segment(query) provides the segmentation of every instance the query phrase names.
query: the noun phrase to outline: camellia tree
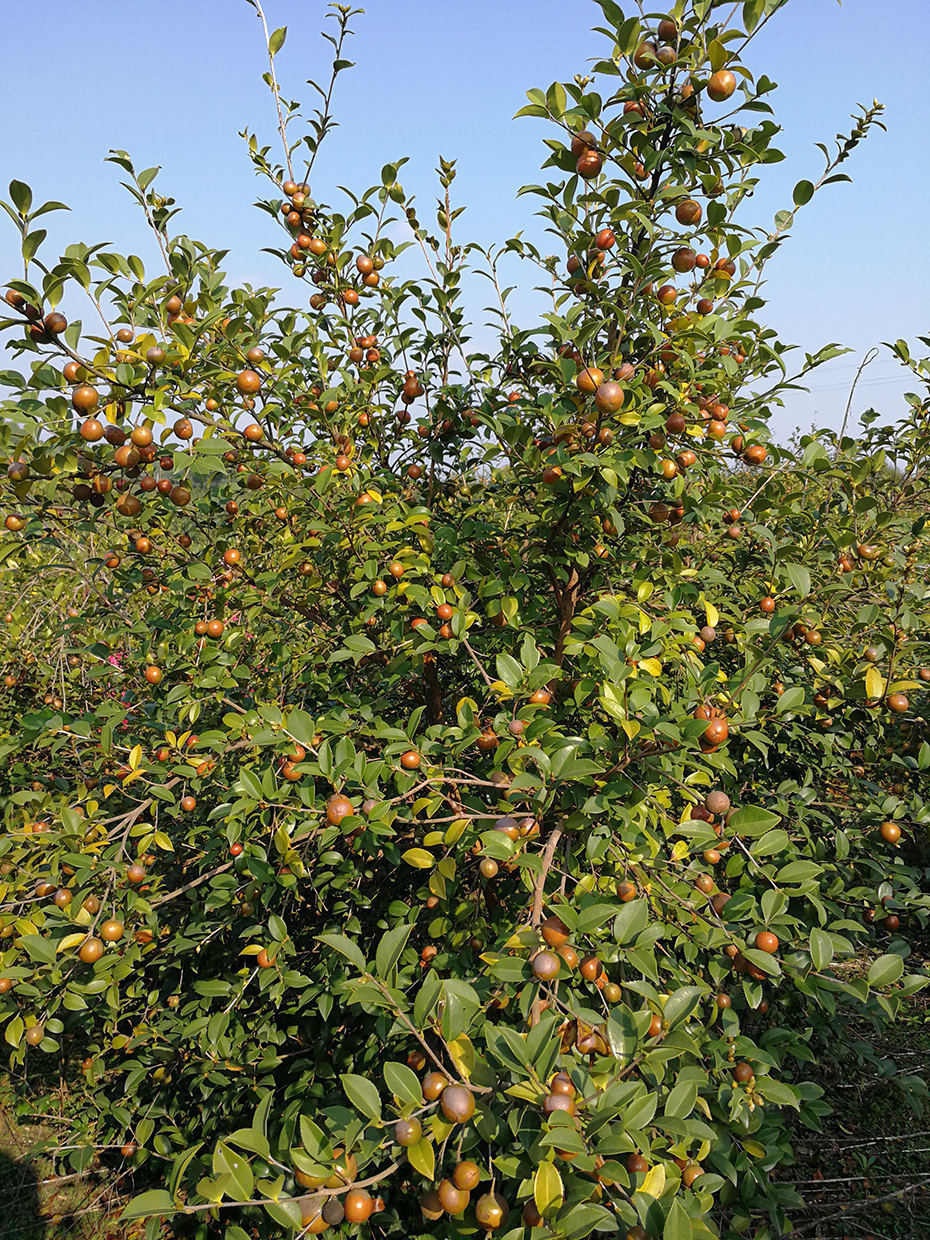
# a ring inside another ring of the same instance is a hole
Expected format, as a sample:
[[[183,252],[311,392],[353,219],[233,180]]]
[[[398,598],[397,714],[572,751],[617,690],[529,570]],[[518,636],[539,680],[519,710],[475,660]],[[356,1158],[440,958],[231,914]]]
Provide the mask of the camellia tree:
[[[226,283],[222,254],[171,230],[175,206],[123,152],[112,153],[159,244],[163,270],[92,244],[44,257],[43,205],[15,181],[4,209],[22,234],[24,273],[7,285],[0,661],[0,1014],[12,1088],[32,1112],[56,1093],[65,1165],[132,1171],[125,1227],[231,1240],[292,1234],[532,1237],[781,1235],[797,1195],[772,1174],[791,1157],[789,1116],[816,1127],[829,1102],[803,1075],[820,1027],[840,1038],[852,1013],[893,1014],[926,980],[907,969],[908,937],[926,923],[929,634],[928,367],[895,346],[922,386],[900,425],[776,448],[765,430],[771,410],[834,346],[799,361],[760,319],[762,273],[803,208],[880,118],[878,104],[862,112],[768,231],[745,224],[743,202],[778,153],[767,79],[746,67],[747,48],[783,0],[678,0],[670,13],[642,15],[601,0],[603,55],[589,75],[531,92],[524,113],[548,123],[544,183],[527,188],[551,235],[554,255],[520,238],[492,248],[457,241],[453,161],[441,160],[434,229],[403,191],[399,161],[337,211],[314,195],[314,172],[354,11],[335,6],[332,77],[308,119],[280,91],[274,63],[286,32],[265,30],[284,163],[246,134],[297,296]],[[494,289],[494,349],[470,346],[462,286],[478,270]],[[550,299],[535,325],[515,324],[503,278],[515,267]],[[409,244],[423,274],[390,274]]]

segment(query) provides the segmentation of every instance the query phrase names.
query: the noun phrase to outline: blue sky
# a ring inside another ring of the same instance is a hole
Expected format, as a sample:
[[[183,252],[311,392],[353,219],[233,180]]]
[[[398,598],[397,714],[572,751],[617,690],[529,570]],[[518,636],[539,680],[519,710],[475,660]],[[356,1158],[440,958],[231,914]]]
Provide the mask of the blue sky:
[[[139,219],[105,155],[111,146],[129,150],[139,167],[162,163],[161,185],[184,207],[179,229],[232,251],[226,267],[233,278],[286,285],[286,272],[260,248],[280,240],[269,218],[252,207],[258,186],[237,131],[248,126],[270,143],[275,139],[273,111],[260,75],[265,67],[259,21],[243,0],[44,0],[40,10],[5,5],[0,24],[6,54],[0,101],[5,122],[0,147],[0,183],[15,176],[32,184],[37,197],[63,199],[73,212],[52,219],[51,245],[108,240],[120,249],[149,254]],[[888,133],[872,137],[846,166],[855,184],[830,187],[800,214],[792,237],[769,272],[767,318],[783,337],[810,349],[834,339],[856,351],[813,376],[811,394],[797,394],[776,429],[839,422],[857,360],[872,343],[930,332],[930,246],[928,242],[930,95],[926,87],[926,53],[930,43],[930,8],[925,1],[792,0],[758,38],[748,62],[780,83],[774,100],[787,161],[770,169],[754,201],[755,223],[767,223],[801,176],[816,177],[821,165],[815,141],[831,142],[858,102],[885,102]],[[528,224],[533,199],[515,199],[516,188],[537,178],[546,127],[534,120],[511,120],[530,87],[568,79],[604,50],[603,38],[590,32],[600,15],[591,0],[491,0],[371,0],[347,52],[357,67],[343,76],[335,107],[342,127],[321,164],[315,194],[331,201],[334,185],[366,186],[376,180],[385,160],[410,155],[401,180],[417,195],[424,218],[436,192],[433,171],[439,154],[458,160],[462,238],[500,240]],[[318,0],[266,0],[269,23],[290,28],[278,65],[286,92],[308,101],[304,78],[325,76],[327,47],[317,36],[327,7]],[[853,409],[874,405],[890,418],[901,410],[900,392],[913,387],[885,354],[867,372]],[[0,274],[18,267],[16,237],[0,220]]]

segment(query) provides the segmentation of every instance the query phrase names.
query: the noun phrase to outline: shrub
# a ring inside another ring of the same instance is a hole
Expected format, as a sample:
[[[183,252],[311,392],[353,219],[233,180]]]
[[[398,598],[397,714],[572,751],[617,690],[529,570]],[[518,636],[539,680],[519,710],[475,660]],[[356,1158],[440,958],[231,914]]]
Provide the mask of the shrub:
[[[401,160],[339,210],[313,196],[311,170],[332,125],[327,103],[306,123],[280,95],[273,65],[285,33],[269,36],[270,84],[281,109],[285,165],[249,135],[250,158],[273,186],[262,206],[282,230],[278,254],[304,288],[297,308],[268,288],[228,287],[221,253],[169,230],[174,206],[122,151],[112,154],[162,248],[164,272],[100,246],[76,245],[45,263],[31,190],[14,181],[6,209],[22,232],[26,279],[10,280],[4,325],[17,369],[5,371],[3,625],[0,1017],[18,1089],[34,1100],[66,1079],[72,1166],[130,1164],[138,1192],[125,1213],[232,1239],[375,1223],[381,1236],[626,1234],[633,1237],[782,1234],[795,1195],[771,1174],[790,1155],[785,1111],[816,1127],[829,1101],[802,1077],[814,1023],[865,1007],[891,1016],[926,980],[908,969],[905,931],[925,924],[928,612],[927,400],[917,396],[901,425],[779,448],[766,433],[770,412],[836,345],[798,363],[762,320],[761,276],[794,219],[880,117],[866,109],[768,232],[745,227],[739,208],[777,152],[767,81],[741,59],[778,2],[745,4],[741,26],[725,27],[722,0],[680,5],[660,29],[601,0],[606,52],[592,76],[530,92],[525,113],[550,124],[544,184],[528,187],[554,239],[555,257],[520,237],[484,250],[453,236],[455,163],[442,159],[436,228],[423,222],[398,181]],[[463,283],[474,264],[498,299],[494,349],[470,348]],[[520,280],[545,278],[551,306],[535,325],[514,324],[502,274],[521,260]],[[104,313],[103,334],[56,309],[83,291]],[[422,253],[420,277],[392,276],[405,228]],[[337,5],[334,79],[352,12]],[[844,964],[867,950],[866,975]]]

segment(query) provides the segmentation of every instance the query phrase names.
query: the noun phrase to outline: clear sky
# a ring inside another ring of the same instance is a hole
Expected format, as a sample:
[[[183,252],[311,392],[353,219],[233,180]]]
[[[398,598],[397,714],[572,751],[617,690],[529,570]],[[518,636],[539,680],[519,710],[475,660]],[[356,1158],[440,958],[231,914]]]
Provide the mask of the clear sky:
[[[62,199],[73,213],[51,218],[51,243],[109,241],[121,250],[148,254],[142,224],[105,155],[111,146],[129,150],[139,168],[162,163],[161,185],[184,207],[177,228],[232,251],[226,266],[232,278],[287,286],[286,271],[260,248],[281,243],[272,221],[252,206],[258,187],[238,133],[245,126],[274,142],[274,114],[261,75],[265,67],[260,26],[245,0],[43,0],[42,6],[3,5],[0,32],[6,52],[0,86],[0,193],[12,176],[30,182],[37,197]],[[800,215],[793,236],[769,272],[767,318],[782,336],[810,350],[833,339],[856,351],[813,376],[811,394],[797,394],[776,429],[840,422],[856,360],[873,343],[930,332],[929,160],[930,96],[926,83],[930,4],[920,0],[792,0],[757,39],[748,63],[780,83],[774,100],[787,161],[770,169],[753,205],[758,224],[767,223],[801,176],[816,178],[822,164],[814,142],[831,142],[858,102],[885,102],[888,134],[873,136],[846,165],[855,184],[829,187]],[[386,159],[410,155],[401,179],[417,196],[424,219],[436,192],[432,173],[439,154],[458,160],[462,239],[499,240],[528,225],[533,199],[515,200],[516,188],[535,179],[544,154],[542,122],[512,119],[530,87],[568,79],[605,50],[604,38],[591,32],[601,11],[588,0],[370,0],[347,54],[358,66],[342,77],[335,108],[342,127],[322,162],[313,193],[329,202],[338,183],[359,189],[375,181]],[[309,101],[305,77],[325,77],[328,47],[318,37],[327,6],[319,0],[265,0],[270,25],[290,28],[278,65],[286,93]],[[869,368],[853,408],[875,407],[894,417],[910,384],[887,353]],[[12,227],[0,219],[0,276],[17,271],[19,254]]]

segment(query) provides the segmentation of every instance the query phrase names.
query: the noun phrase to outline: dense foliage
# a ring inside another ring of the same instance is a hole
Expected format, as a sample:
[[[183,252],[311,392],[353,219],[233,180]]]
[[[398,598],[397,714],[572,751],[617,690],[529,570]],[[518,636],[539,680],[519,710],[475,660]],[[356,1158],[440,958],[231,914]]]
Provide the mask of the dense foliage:
[[[679,0],[671,17],[629,16],[602,0],[604,53],[591,75],[530,93],[525,113],[549,122],[544,183],[526,188],[547,221],[554,257],[521,238],[492,249],[458,242],[453,163],[443,159],[434,232],[401,188],[401,160],[339,211],[313,195],[316,150],[331,137],[330,82],[308,120],[280,92],[273,64],[285,31],[267,36],[285,163],[248,137],[300,296],[226,284],[222,254],[171,230],[174,206],[122,151],[113,154],[160,244],[164,271],[96,245],[43,259],[42,205],[17,181],[4,207],[22,233],[25,277],[8,281],[0,561],[0,795],[0,1016],[14,1087],[33,1110],[65,1081],[69,1165],[131,1165],[138,1193],[126,1217],[174,1218],[179,1233],[235,1239],[296,1233],[519,1237],[781,1235],[795,1197],[772,1173],[791,1157],[786,1112],[816,1127],[829,1102],[803,1078],[814,1025],[865,1009],[891,1015],[926,979],[908,970],[906,933],[926,924],[929,619],[928,367],[895,346],[921,387],[901,423],[777,448],[766,433],[771,410],[834,346],[798,362],[762,321],[761,273],[792,227],[790,210],[762,233],[742,223],[742,203],[777,152],[767,81],[743,64],[752,36],[783,3],[751,0],[731,28],[724,0]],[[496,301],[494,352],[470,347],[462,284],[472,269],[487,276]],[[544,282],[551,305],[535,326],[514,324],[502,275],[519,264],[518,280]],[[806,206],[880,117],[875,105],[828,151],[821,179],[796,185],[793,210]],[[423,268],[421,277],[391,276],[407,234]],[[335,81],[353,12],[334,9]],[[93,315],[86,323],[58,312],[84,294]]]

